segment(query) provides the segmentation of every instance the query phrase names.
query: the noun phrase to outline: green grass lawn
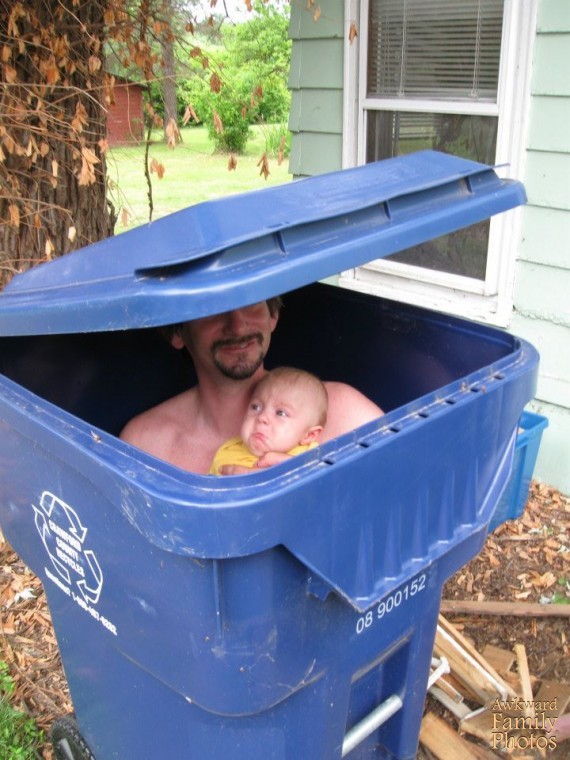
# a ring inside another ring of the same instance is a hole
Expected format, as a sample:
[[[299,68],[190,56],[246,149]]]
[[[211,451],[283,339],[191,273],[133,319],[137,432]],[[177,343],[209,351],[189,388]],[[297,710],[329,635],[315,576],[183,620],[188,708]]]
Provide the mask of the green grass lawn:
[[[154,159],[164,167],[164,175],[160,180],[156,173],[152,173],[153,220],[196,203],[213,198],[284,183],[291,179],[286,157],[279,167],[276,157],[269,159],[270,174],[266,180],[261,174],[257,165],[266,148],[270,127],[253,127],[254,137],[248,144],[245,155],[237,156],[237,169],[228,171],[228,154],[216,154],[203,126],[182,129],[182,142],[174,149],[169,149],[159,133],[150,148],[149,163]],[[108,175],[111,187],[110,198],[116,207],[119,218],[116,229],[117,233],[149,221],[148,190],[144,170],[145,146],[114,147],[108,153]],[[127,226],[122,221],[122,209],[127,211]]]

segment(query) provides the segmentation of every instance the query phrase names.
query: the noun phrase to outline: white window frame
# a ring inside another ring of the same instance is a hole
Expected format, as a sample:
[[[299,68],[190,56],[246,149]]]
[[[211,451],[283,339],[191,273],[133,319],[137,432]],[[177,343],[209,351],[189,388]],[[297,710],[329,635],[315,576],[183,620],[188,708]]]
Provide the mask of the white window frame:
[[[434,100],[409,100],[403,109],[401,99],[366,99],[368,0],[345,0],[345,42],[343,144],[343,168],[365,164],[366,117],[368,110],[392,110],[443,113],[463,113],[498,116],[497,151],[496,163],[499,176],[523,179],[530,94],[532,51],[536,28],[537,0],[505,0],[497,103],[456,104]],[[381,259],[341,274],[339,282],[346,287],[502,326],[508,326],[512,311],[515,264],[521,236],[521,209],[516,209],[491,218],[486,277],[485,281]],[[357,37],[350,33],[351,29],[357,29]]]

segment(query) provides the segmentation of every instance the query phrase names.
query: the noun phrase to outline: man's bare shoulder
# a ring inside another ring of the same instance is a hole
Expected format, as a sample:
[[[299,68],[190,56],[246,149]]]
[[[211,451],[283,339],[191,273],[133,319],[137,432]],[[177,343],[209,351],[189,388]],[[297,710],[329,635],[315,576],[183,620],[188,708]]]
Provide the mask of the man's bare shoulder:
[[[161,403],[154,407],[141,413],[130,420],[121,431],[120,438],[126,442],[150,452],[163,447],[165,442],[177,436],[178,432],[184,425],[184,420],[193,401],[193,388]]]
[[[329,401],[327,423],[321,440],[329,440],[345,433],[382,416],[383,412],[381,408],[354,387],[344,383],[331,381],[325,381],[325,386],[327,390]]]

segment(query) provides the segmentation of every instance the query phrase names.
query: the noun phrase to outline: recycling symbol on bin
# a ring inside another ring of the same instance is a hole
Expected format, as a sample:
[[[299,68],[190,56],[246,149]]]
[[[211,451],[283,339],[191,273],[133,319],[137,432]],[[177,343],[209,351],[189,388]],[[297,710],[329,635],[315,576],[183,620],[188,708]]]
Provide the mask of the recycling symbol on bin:
[[[52,493],[45,491],[41,495],[39,508],[33,505],[36,527],[53,566],[62,581],[69,585],[74,582],[86,602],[93,604],[98,602],[103,584],[103,575],[93,550],[83,549],[88,530],[82,525],[75,510]]]

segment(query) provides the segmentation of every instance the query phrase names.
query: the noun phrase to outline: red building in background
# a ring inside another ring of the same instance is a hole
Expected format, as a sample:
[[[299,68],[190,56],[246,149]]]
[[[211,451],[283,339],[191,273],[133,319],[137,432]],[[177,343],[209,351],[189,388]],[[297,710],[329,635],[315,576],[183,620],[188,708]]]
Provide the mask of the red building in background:
[[[142,141],[144,134],[143,97],[143,87],[136,83],[117,79],[114,88],[114,103],[109,106],[107,122],[107,139],[110,146]]]

